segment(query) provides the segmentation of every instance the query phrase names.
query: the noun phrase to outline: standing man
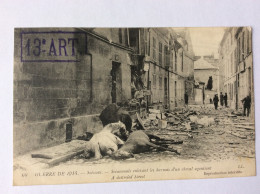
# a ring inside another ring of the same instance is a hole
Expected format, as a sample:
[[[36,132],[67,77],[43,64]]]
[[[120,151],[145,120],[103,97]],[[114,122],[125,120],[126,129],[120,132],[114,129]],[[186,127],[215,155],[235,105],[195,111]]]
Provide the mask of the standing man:
[[[227,94],[226,92],[223,98],[224,98],[225,107],[227,107]]]
[[[246,111],[247,113],[247,118],[249,116],[251,104],[251,98],[249,95],[247,96],[242,100],[244,111],[244,116],[246,116]]]
[[[222,107],[224,103],[223,104],[224,100],[224,97],[221,91],[220,94],[220,103]]]
[[[218,105],[219,99],[217,94],[216,93],[213,99],[214,104],[216,111],[218,109]]]

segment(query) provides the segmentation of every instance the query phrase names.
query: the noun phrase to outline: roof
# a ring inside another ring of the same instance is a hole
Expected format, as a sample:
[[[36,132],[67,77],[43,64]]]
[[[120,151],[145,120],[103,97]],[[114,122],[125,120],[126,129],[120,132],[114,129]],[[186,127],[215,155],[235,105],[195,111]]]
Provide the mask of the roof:
[[[218,67],[216,67],[211,64],[202,58],[198,59],[198,60],[194,62],[194,68],[195,70],[198,69],[196,70],[201,69],[218,69]]]

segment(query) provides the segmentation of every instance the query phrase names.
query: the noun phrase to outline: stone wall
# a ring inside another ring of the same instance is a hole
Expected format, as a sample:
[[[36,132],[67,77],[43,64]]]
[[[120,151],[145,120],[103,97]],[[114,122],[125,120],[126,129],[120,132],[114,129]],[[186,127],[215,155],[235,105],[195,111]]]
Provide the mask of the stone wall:
[[[15,155],[46,146],[54,145],[65,141],[66,129],[66,124],[69,120],[73,125],[73,138],[83,134],[87,131],[92,132],[96,132],[102,129],[98,116],[104,107],[111,102],[111,87],[112,83],[111,72],[113,60],[119,63],[121,72],[118,87],[119,93],[118,101],[125,101],[131,98],[131,90],[130,86],[131,76],[129,56],[130,51],[118,47],[105,40],[96,37],[82,30],[77,29],[15,29],[14,74],[14,85],[13,89],[14,95],[13,102],[14,130],[14,153]],[[71,43],[74,39],[74,45]]]

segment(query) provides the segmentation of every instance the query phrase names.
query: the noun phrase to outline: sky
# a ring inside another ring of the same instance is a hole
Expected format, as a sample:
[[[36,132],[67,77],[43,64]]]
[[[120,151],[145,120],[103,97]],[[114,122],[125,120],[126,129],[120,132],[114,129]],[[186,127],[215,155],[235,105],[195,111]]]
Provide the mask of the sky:
[[[214,54],[215,58],[218,58],[218,51],[219,45],[221,41],[224,34],[224,27],[202,27],[200,28],[187,28],[189,29],[192,43],[194,52],[196,56],[201,56]]]

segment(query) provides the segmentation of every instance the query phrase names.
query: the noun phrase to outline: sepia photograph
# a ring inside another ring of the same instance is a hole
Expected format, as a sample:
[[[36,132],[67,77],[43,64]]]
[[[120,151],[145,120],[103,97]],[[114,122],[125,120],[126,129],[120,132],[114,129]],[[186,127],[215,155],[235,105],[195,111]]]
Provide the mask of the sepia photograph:
[[[187,179],[198,179],[251,176],[256,176],[255,143],[255,104],[253,71],[252,28],[248,26],[235,26],[231,27],[179,27],[97,28],[14,28],[13,97],[13,185],[71,184],[84,183]]]

